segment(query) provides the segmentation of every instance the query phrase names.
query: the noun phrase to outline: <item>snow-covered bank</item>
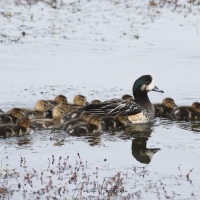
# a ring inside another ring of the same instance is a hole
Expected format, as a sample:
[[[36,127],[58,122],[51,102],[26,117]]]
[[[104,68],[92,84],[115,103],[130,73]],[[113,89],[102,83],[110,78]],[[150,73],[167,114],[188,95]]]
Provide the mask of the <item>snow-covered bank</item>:
[[[170,24],[177,26],[184,32],[181,33],[188,34],[185,31],[185,26],[190,29],[193,29],[194,34],[198,35],[200,28],[199,18],[200,6],[191,4],[184,1],[177,2],[177,5],[173,3],[165,3],[168,1],[159,1],[156,5],[152,4],[147,0],[138,1],[130,0],[123,1],[117,0],[105,0],[101,1],[97,0],[89,0],[74,1],[70,0],[56,1],[36,1],[32,0],[28,1],[22,0],[0,0],[0,22],[1,26],[0,35],[0,39],[1,43],[8,42],[24,43],[41,42],[48,40],[53,40],[58,42],[65,40],[103,41],[114,42],[122,42],[135,43],[137,39],[147,41],[145,34],[149,29],[160,32],[160,27]],[[54,2],[53,9],[50,2]],[[167,33],[165,37],[169,37]]]

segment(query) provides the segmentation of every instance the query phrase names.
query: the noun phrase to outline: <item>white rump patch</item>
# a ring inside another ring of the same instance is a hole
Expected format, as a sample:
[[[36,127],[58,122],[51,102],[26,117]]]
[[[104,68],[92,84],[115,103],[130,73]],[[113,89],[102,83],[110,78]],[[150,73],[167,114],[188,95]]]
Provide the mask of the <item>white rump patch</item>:
[[[139,113],[137,114],[128,116],[128,118],[132,123],[133,124],[139,124],[148,123],[148,121],[145,115],[143,114],[145,113]]]

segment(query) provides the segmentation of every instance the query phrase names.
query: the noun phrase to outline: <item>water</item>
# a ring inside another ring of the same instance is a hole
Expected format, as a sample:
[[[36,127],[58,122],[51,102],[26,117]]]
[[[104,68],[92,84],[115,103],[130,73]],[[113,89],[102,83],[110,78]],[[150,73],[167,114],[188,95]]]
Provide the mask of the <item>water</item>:
[[[159,198],[164,199],[168,197],[172,199],[198,199],[200,195],[199,168],[199,124],[195,122],[175,122],[167,120],[158,119],[155,125],[148,131],[137,133],[133,132],[105,133],[90,137],[72,137],[65,133],[51,133],[51,131],[32,132],[26,144],[21,143],[22,138],[1,139],[1,169],[0,173],[1,179],[1,186],[8,189],[10,198],[15,198],[19,194],[21,199],[54,196],[58,198],[80,198],[80,190],[74,190],[84,180],[82,177],[85,172],[85,182],[97,181],[101,186],[105,177],[107,182],[119,172],[123,180],[123,185],[125,192],[114,194],[120,198],[131,194],[130,198],[154,199]],[[152,74],[158,87],[164,90],[164,94],[151,92],[149,95],[153,103],[160,102],[165,97],[173,97],[177,105],[189,105],[198,99],[197,87],[198,73],[197,63],[199,63],[199,57],[194,58],[191,51],[186,59],[184,54],[174,55],[175,49],[168,55],[168,59],[164,60],[157,59],[159,52],[168,52],[168,47],[160,45],[153,49],[147,45],[145,49],[138,49],[134,46],[128,47],[120,45],[98,44],[84,43],[77,43],[68,42],[56,46],[52,44],[39,46],[33,45],[13,45],[11,51],[9,46],[1,46],[1,56],[4,62],[4,66],[1,70],[2,77],[1,81],[2,89],[1,108],[5,110],[13,106],[20,106],[33,107],[36,100],[46,98],[53,98],[58,94],[65,94],[70,102],[77,93],[85,95],[89,101],[96,99],[104,100],[115,97],[120,97],[126,93],[131,94],[132,84],[136,78],[143,74]],[[84,186],[83,196],[90,196],[106,198],[106,189],[99,193],[95,185]],[[77,173],[77,182],[70,181],[76,168],[80,164],[78,152],[83,165]],[[59,159],[61,155],[61,164],[69,156],[68,160],[69,166],[61,173],[59,167]],[[141,151],[137,146],[138,140],[144,144]],[[57,141],[64,139],[63,145],[56,145]],[[106,185],[107,189],[115,184],[115,181]],[[174,66],[165,67],[170,64],[171,60],[174,60]],[[195,64],[190,67],[186,65],[191,61]],[[42,182],[40,179],[41,173],[43,173]],[[32,177],[24,178],[32,173]],[[82,48],[76,50],[78,45]],[[56,162],[53,163],[53,155]],[[67,191],[63,190],[64,185]],[[59,192],[59,187],[63,197]],[[5,193],[5,198],[9,195]],[[44,188],[45,192],[40,190]],[[155,149],[156,153],[152,154]],[[50,187],[51,191],[46,188]]]

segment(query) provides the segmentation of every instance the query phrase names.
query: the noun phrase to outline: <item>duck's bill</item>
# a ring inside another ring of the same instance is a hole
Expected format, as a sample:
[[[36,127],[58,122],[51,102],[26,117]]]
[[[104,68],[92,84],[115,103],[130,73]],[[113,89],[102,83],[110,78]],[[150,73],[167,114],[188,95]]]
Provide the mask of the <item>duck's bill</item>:
[[[165,92],[161,90],[156,86],[155,86],[152,91],[154,91],[163,93]]]

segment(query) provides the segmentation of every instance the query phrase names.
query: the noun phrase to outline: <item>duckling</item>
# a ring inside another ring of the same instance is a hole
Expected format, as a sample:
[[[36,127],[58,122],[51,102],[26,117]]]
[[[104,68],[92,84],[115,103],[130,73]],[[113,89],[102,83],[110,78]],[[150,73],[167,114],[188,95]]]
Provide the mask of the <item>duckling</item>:
[[[63,102],[67,102],[67,98],[63,95],[59,95],[57,96],[56,96],[54,100],[45,100],[48,102],[53,106],[59,105],[58,104]]]
[[[0,137],[6,138],[11,137],[17,136],[21,136],[29,134],[31,130],[30,128],[34,127],[33,126],[31,123],[30,119],[22,117],[23,118],[18,119],[17,124],[8,124],[0,125]]]
[[[128,115],[121,113],[119,113],[115,116],[108,116],[102,117],[102,124],[105,126],[103,126],[105,130],[118,130],[124,128],[128,126],[132,126],[130,125],[132,124],[128,117]]]
[[[200,104],[199,102],[195,102],[191,105],[193,106],[182,106],[178,107],[173,111],[171,116],[176,119],[181,120],[200,120]]]
[[[50,105],[47,101],[43,100],[39,100],[39,102],[38,100],[33,110],[31,109],[27,109],[21,108],[22,110],[28,118],[32,119],[36,119],[45,118],[47,115],[47,110],[49,109]]]
[[[0,124],[14,123],[15,124],[19,118],[23,117],[24,116],[25,116],[24,112],[20,109],[18,108],[14,108],[12,109],[11,109],[10,113],[4,113],[0,115]]]
[[[71,119],[75,119],[79,118],[81,114],[83,111],[82,109],[74,109],[76,110],[72,110],[68,115],[68,118]]]
[[[61,102],[63,103],[60,103],[57,105],[65,110],[65,115],[63,119],[65,121],[67,121],[69,119],[68,115],[70,112],[70,107],[69,103],[65,102]]]
[[[135,101],[133,97],[133,96],[126,94],[121,97],[123,98],[114,98],[103,102],[103,103],[107,103],[111,104],[112,102],[112,104],[119,103],[117,104],[122,103],[129,101],[134,102]]]
[[[162,104],[158,103],[157,104],[153,104],[155,108],[155,116],[158,117],[170,117],[172,112],[173,112],[174,108],[177,107],[177,106],[172,98],[165,98],[164,100],[163,98]]]
[[[58,105],[54,107],[53,112],[53,119],[32,119],[31,122],[35,127],[39,128],[43,128],[47,129],[48,128],[62,128],[64,124],[63,118],[65,114],[65,109],[61,107]]]
[[[91,116],[88,123],[84,122],[86,123],[81,123],[71,127],[65,130],[70,134],[76,135],[83,134],[92,134],[99,133],[101,130],[101,117],[94,115],[92,116]]]
[[[97,104],[101,102],[100,100],[94,99],[96,100],[92,100],[91,103],[92,104]]]
[[[71,110],[73,110],[81,108],[84,106],[88,105],[88,103],[85,96],[81,95],[77,95],[74,97],[73,104],[70,105]]]
[[[79,117],[79,118],[72,119],[70,120],[65,124],[64,129],[65,130],[81,122],[89,122],[90,116],[91,118],[91,113],[90,113],[86,111],[85,111],[83,112],[82,112],[80,116]]]
[[[127,94],[123,95],[121,99],[124,100],[130,101],[134,101],[134,100],[133,96],[129,95],[130,94]]]
[[[65,102],[62,102],[56,105],[64,109],[65,111],[65,115],[64,119],[65,121],[69,119],[68,115],[70,111],[70,107],[69,103]],[[52,111],[53,110],[48,110],[47,113],[46,117],[44,117],[50,119],[53,118]]]

